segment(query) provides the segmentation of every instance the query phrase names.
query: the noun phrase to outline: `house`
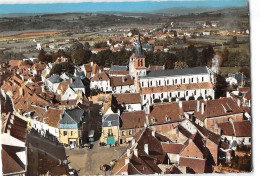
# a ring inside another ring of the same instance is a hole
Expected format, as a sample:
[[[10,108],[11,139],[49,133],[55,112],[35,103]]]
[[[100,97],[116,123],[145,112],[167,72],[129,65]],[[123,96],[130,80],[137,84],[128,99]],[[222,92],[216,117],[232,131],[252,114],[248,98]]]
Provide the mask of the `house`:
[[[59,135],[60,143],[66,144],[70,146],[72,148],[80,146],[82,143],[82,131],[83,123],[85,116],[84,110],[76,108],[77,109],[73,109],[65,110],[59,123],[58,130],[59,128]]]
[[[142,95],[142,105],[152,105],[155,99],[160,99],[161,101],[165,99],[171,100],[173,98],[183,98],[187,100],[191,99],[205,99],[207,98],[214,99],[215,95],[213,87],[214,83],[214,75],[210,69],[206,67],[196,67],[192,68],[179,69],[165,70],[158,70],[149,72],[146,76],[139,77],[139,82]]]
[[[218,129],[218,133],[224,140],[228,140],[230,145],[233,147],[235,147],[238,145],[251,145],[251,135],[252,137],[251,128],[251,122],[247,120],[239,121],[233,121],[231,118],[230,120],[225,122],[219,123],[216,124],[216,128]]]
[[[45,134],[47,132],[50,134],[54,137],[56,137],[52,139],[55,141],[56,140],[60,141],[59,140],[59,123],[62,117],[62,114],[65,112],[62,110],[51,108],[49,108],[44,114],[41,120],[42,125],[44,130],[45,130]]]
[[[111,80],[111,84],[112,92],[115,93],[133,93],[135,92],[135,88],[134,81],[128,74],[128,76],[116,77],[111,77],[110,82]]]
[[[104,142],[107,145],[115,145],[119,143],[119,127],[120,123],[119,120],[119,115],[118,113],[114,113],[112,114],[108,114],[103,116],[102,119],[102,132],[100,140],[100,142]]]
[[[126,143],[132,140],[136,133],[138,133],[146,124],[146,119],[145,112],[143,111],[135,111],[133,112],[123,112],[120,116],[120,126],[119,139],[119,143],[121,144]]]
[[[27,172],[27,167],[28,163],[27,158],[27,147],[26,143],[27,139],[27,122],[23,120],[18,117],[13,115],[9,113],[2,119],[1,140],[2,148],[1,152],[2,160],[2,174],[5,175],[23,175],[25,176]]]
[[[97,73],[103,70],[95,63],[91,62],[88,64],[84,64],[81,66],[80,66],[78,71],[81,72],[83,71],[86,78],[87,77],[89,79],[95,75]]]
[[[244,112],[232,98],[222,98],[220,99],[210,100],[203,102],[202,102],[198,105],[197,109],[194,113],[193,121],[197,124],[204,126],[208,129],[216,133],[218,132],[215,125],[217,123],[226,122],[230,120],[231,119],[234,121],[242,121],[244,118]]]
[[[128,67],[126,66],[112,65],[110,69],[108,70],[111,71],[128,71]]]
[[[108,75],[107,76],[106,72],[100,72],[102,73],[97,73],[96,75],[91,78],[90,83],[90,89],[98,89],[103,92],[111,92],[110,79]]]
[[[246,76],[242,73],[238,72],[233,74],[230,74],[228,78],[226,78],[226,82],[230,83],[228,84],[232,86],[233,85],[237,85],[243,87],[243,85],[245,85]]]
[[[161,164],[166,164],[167,162],[167,156],[163,151],[161,144],[161,139],[164,138],[164,137],[147,128],[144,128],[136,134],[134,138],[129,144],[127,148],[124,152],[120,157],[113,168],[111,175],[137,175],[146,174],[144,175],[151,174],[161,174],[162,172],[158,165]]]
[[[122,111],[125,111],[129,112],[136,111],[140,111],[142,109],[141,102],[141,97],[139,93],[123,93],[121,94],[112,94],[112,105],[114,109],[120,109],[122,113]]]
[[[47,86],[49,91],[56,93],[57,93],[57,89],[59,85],[63,80],[61,79],[59,75],[54,74],[49,78],[48,78],[46,82],[46,86]]]

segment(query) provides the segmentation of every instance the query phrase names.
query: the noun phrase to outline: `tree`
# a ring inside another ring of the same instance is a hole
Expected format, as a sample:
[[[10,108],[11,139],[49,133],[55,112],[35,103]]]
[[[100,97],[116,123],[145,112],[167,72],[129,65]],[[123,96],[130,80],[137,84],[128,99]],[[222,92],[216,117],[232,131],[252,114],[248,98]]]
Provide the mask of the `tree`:
[[[83,49],[88,50],[90,49],[90,45],[89,42],[85,42],[83,48]]]
[[[225,90],[228,86],[228,82],[227,84],[225,77],[221,76],[223,75],[217,74],[216,77],[216,82],[215,97],[218,98],[227,96],[225,94]]]
[[[62,62],[64,63],[56,64],[52,67],[52,68],[50,72],[50,75],[56,74],[59,75],[63,73],[74,74],[74,69],[75,69],[73,65],[67,62]]]
[[[94,48],[103,48],[108,47],[107,44],[107,42],[99,42],[94,44]]]
[[[80,65],[88,63],[90,59],[92,54],[90,50],[78,49],[80,50],[77,50],[73,52],[71,57],[72,59],[73,64],[76,65]]]
[[[46,54],[44,50],[42,48],[39,52],[38,58],[40,60],[38,61],[45,62],[46,56]]]
[[[140,34],[139,33],[139,30],[136,28],[132,28],[134,29],[130,29],[130,33],[131,32],[133,36],[136,35]]]
[[[174,69],[179,69],[188,68],[188,65],[184,62],[178,61],[174,63]]]
[[[62,65],[60,64],[55,64],[52,68],[50,72],[50,75],[56,74],[59,75],[62,73]]]

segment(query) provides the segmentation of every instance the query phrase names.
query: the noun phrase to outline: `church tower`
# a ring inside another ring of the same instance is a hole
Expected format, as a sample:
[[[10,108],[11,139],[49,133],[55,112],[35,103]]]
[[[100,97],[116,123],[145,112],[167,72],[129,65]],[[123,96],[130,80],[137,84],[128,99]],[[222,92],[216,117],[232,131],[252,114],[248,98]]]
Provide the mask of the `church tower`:
[[[139,76],[145,76],[146,74],[145,60],[144,51],[143,51],[141,42],[140,38],[140,34],[138,35],[137,44],[135,48],[135,53],[130,57],[129,66],[129,72],[130,76],[135,77],[136,75]]]
[[[146,76],[145,58],[143,48],[142,50],[142,46],[140,38],[140,34],[138,35],[137,44],[135,48],[135,51],[130,58],[129,65],[129,75],[134,78],[135,82],[136,92],[139,92],[140,88],[139,87],[139,81],[138,77],[141,76]]]

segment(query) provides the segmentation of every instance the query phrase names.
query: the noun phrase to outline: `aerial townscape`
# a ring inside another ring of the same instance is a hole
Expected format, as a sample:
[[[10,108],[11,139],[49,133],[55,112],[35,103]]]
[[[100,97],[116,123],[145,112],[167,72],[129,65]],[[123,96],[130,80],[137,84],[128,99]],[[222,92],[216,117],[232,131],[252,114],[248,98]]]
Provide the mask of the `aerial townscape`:
[[[229,173],[244,173],[252,171],[251,94],[248,4],[242,7],[202,8],[168,8],[150,12],[113,12],[69,13],[9,14],[0,16],[0,59],[1,137],[2,175],[125,175],[172,174]]]

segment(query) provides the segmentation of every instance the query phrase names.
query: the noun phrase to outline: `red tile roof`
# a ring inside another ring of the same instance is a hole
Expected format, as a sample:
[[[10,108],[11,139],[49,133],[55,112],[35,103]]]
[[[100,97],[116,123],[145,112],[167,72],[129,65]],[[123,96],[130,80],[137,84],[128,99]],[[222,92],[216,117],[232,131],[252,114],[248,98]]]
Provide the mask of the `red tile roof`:
[[[162,145],[163,151],[166,153],[178,154],[183,150],[185,146],[184,144],[172,143],[163,142],[161,143]]]
[[[154,46],[154,51],[162,51],[163,50],[163,46]]]
[[[61,118],[61,114],[63,114],[63,110],[53,109],[54,108],[49,108],[44,114],[42,119],[41,122],[43,122],[43,120],[47,120],[46,121],[45,123],[52,127],[57,128],[58,128],[59,122]]]
[[[241,137],[251,137],[251,122],[247,120],[243,120],[245,121],[230,121],[216,124],[218,125],[218,126],[222,131],[222,135],[232,136]]]
[[[205,163],[206,163],[205,159],[188,158],[184,157],[180,157],[179,162],[179,166],[184,166],[189,167],[193,169],[195,173],[204,173],[205,169]]]
[[[176,85],[172,86],[158,87],[141,88],[141,90],[142,94],[146,94],[159,93],[173,91],[191,90],[204,89],[212,89],[213,87],[214,86],[210,83],[209,82],[205,83],[201,83],[189,84]]]

